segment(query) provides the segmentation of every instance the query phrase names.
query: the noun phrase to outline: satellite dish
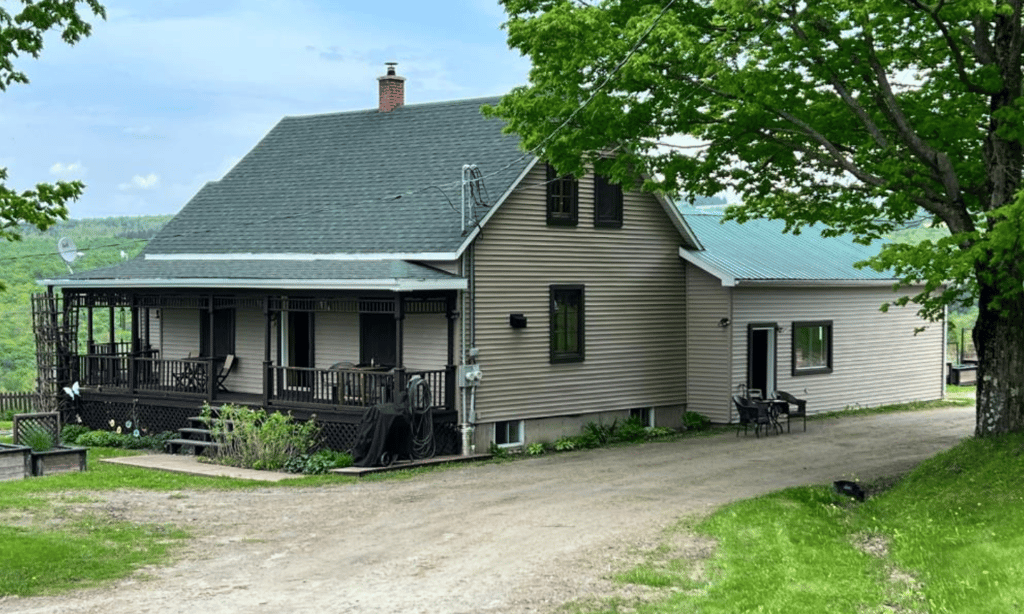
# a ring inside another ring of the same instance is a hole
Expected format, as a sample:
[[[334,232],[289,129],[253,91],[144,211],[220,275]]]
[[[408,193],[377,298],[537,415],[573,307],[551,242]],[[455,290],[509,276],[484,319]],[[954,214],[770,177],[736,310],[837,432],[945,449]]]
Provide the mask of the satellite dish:
[[[73,240],[68,237],[63,237],[58,240],[57,249],[60,256],[65,262],[67,264],[69,272],[74,273],[70,265],[80,254]]]

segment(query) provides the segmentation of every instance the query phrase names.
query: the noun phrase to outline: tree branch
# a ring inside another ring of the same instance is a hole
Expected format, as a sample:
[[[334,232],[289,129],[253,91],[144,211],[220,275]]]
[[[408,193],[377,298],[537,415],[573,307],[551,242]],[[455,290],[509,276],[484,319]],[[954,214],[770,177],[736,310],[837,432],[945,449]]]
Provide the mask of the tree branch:
[[[928,15],[939,30],[950,52],[959,79],[971,93],[986,95],[993,93],[980,87],[972,80],[967,72],[965,59],[960,46],[950,32],[946,24],[939,16],[939,11],[946,5],[941,0],[936,6],[929,6],[918,0],[904,0],[905,4]]]

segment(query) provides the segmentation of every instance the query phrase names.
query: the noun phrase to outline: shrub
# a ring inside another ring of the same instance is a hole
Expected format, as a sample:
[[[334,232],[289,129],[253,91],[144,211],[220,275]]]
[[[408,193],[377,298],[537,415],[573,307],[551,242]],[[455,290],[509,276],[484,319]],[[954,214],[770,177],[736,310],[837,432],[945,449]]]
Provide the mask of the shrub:
[[[86,433],[90,430],[87,426],[80,424],[72,424],[63,427],[61,434],[62,441],[66,445],[77,445],[77,439],[82,435]]]
[[[323,449],[311,454],[300,454],[288,459],[283,467],[285,471],[296,473],[311,474],[315,475],[328,473],[331,469],[352,466],[353,460],[351,454],[344,452],[339,452],[327,449]]]
[[[668,427],[647,427],[645,430],[646,437],[649,439],[654,439],[662,437],[667,437],[675,434],[676,431]]]
[[[202,415],[208,419],[212,436],[221,446],[215,454],[214,460],[219,463],[248,468],[268,470],[281,470],[294,457],[308,454],[315,445],[320,431],[314,420],[298,423],[289,415],[273,412],[267,412],[229,404],[214,410],[206,404]]]
[[[636,417],[632,417],[627,420],[615,431],[616,441],[633,442],[641,441],[647,438],[646,428],[640,418]]]
[[[710,419],[698,413],[690,411],[686,411],[683,415],[683,424],[686,430],[693,430],[697,431],[704,430],[710,427]]]
[[[75,441],[76,445],[92,447],[122,447],[121,440],[125,437],[120,434],[110,431],[93,430],[82,434],[77,437]]]
[[[571,451],[577,449],[578,445],[576,438],[567,436],[564,436],[557,439],[554,445],[555,451]]]
[[[90,447],[107,447],[129,449],[146,449],[161,450],[167,440],[175,436],[174,432],[164,432],[153,435],[140,435],[97,430],[81,432],[73,440],[66,432],[70,430],[80,428],[79,425],[73,425],[65,428],[64,441],[69,444]]]
[[[526,448],[526,454],[533,456],[537,456],[545,454],[546,450],[545,444],[541,442],[535,442],[530,444]]]
[[[592,422],[588,422],[584,427],[582,436],[585,442],[592,442],[594,445],[586,445],[583,447],[595,447],[604,445],[613,440],[617,427],[617,419],[609,426]]]

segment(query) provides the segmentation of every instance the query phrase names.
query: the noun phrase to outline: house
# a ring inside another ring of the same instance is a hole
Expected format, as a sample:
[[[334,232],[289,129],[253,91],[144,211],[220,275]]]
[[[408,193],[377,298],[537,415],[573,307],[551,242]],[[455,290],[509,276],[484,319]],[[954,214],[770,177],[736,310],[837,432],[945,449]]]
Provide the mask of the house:
[[[61,292],[65,338],[76,339],[54,362],[60,385],[79,380],[82,392],[75,411],[94,429],[128,423],[154,432],[182,428],[203,402],[248,404],[320,421],[327,443],[340,450],[350,447],[365,409],[412,389],[416,400],[431,408],[438,454],[543,441],[578,432],[586,423],[637,416],[649,424],[678,426],[686,408],[729,422],[728,399],[736,377],[700,376],[718,353],[724,361],[745,351],[743,338],[719,345],[706,343],[705,319],[716,334],[740,331],[745,285],[706,292],[722,305],[702,305],[699,294],[720,279],[697,263],[709,253],[682,213],[666,198],[609,182],[602,176],[564,177],[520,147],[516,137],[502,133],[503,123],[479,112],[498,98],[405,105],[403,80],[391,65],[380,79],[378,109],[285,118],[221,179],[204,186],[135,259],[114,266],[39,282]],[[835,319],[830,306],[807,316],[765,311],[758,323]],[[846,351],[845,326],[836,324],[836,353]],[[118,313],[127,313],[124,339],[113,333]],[[943,348],[936,343],[934,361],[941,370]],[[724,316],[737,323],[723,330],[715,324]]]
[[[679,246],[698,246],[675,207],[664,198],[618,187],[594,176],[562,178],[520,148],[517,137],[502,134],[503,122],[482,116],[480,105],[497,103],[498,98],[404,105],[404,79],[391,68],[381,79],[378,109],[284,118],[224,177],[203,187],[134,260],[41,283],[60,290],[69,322],[80,322],[82,343],[63,359],[65,381],[80,381],[79,416],[93,428],[131,421],[152,431],[181,428],[201,403],[241,402],[320,421],[331,446],[348,447],[366,406],[394,397],[416,377],[428,383],[438,433],[448,451],[576,433],[586,421],[637,414],[664,424],[678,424],[685,404],[685,292]],[[124,312],[131,332],[123,339],[99,326]],[[229,355],[234,367],[217,383]]]
[[[940,399],[944,394],[944,369],[945,325],[941,322],[929,324],[921,320],[912,304],[880,311],[882,305],[895,299],[892,274],[853,266],[877,253],[878,245],[867,246],[855,243],[848,237],[823,237],[811,227],[798,235],[783,233],[784,222],[757,218],[742,224],[723,222],[721,214],[692,211],[683,215],[704,249],[680,248],[680,257],[686,262],[687,360],[687,404],[718,422],[732,422],[736,415],[729,396],[752,389],[764,391],[783,390],[808,401],[809,413],[911,401]]]

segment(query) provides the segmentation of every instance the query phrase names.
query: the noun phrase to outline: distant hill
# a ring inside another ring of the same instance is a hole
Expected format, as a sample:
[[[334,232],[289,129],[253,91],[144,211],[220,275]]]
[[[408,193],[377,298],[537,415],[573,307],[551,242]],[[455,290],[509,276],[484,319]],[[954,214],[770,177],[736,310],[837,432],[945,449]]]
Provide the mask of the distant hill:
[[[0,281],[4,288],[0,293],[0,391],[28,391],[33,389],[36,376],[34,335],[32,329],[30,295],[45,290],[36,280],[60,277],[68,274],[67,266],[57,253],[57,241],[63,237],[72,238],[80,254],[71,266],[74,271],[83,271],[113,264],[125,258],[134,257],[145,245],[173,216],[165,216],[115,217],[64,221],[43,232],[29,226],[21,228],[22,240],[13,242],[0,241]]]

